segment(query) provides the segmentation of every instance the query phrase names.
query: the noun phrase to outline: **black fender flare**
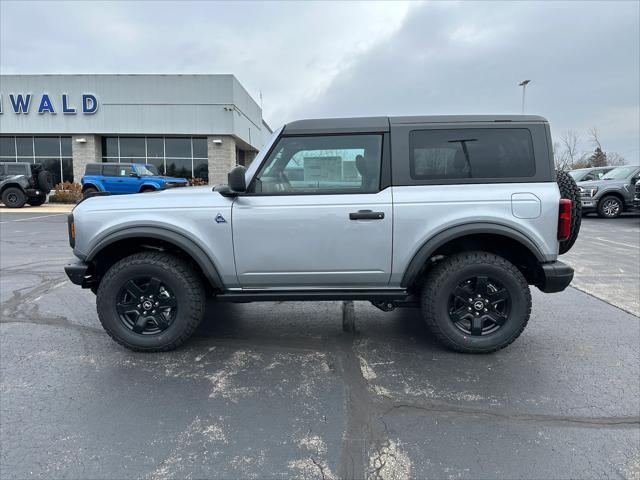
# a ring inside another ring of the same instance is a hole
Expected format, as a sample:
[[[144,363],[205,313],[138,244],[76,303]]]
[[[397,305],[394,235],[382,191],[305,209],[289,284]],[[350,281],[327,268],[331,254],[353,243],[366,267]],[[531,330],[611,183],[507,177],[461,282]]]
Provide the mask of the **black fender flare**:
[[[95,188],[98,192],[105,192],[105,191],[98,183],[94,182],[87,182],[82,185],[82,190],[83,192],[86,187],[91,187]]]
[[[161,240],[174,245],[186,252],[197,264],[202,270],[205,276],[212,286],[222,291],[226,290],[214,263],[209,256],[203,249],[192,240],[180,233],[163,227],[151,226],[139,226],[137,227],[129,227],[109,233],[99,240],[91,249],[88,253],[85,260],[88,262],[92,261],[105,247],[115,242],[131,238],[151,238]]]
[[[543,254],[535,243],[527,236],[514,228],[499,223],[483,222],[474,222],[474,223],[455,226],[450,227],[438,233],[427,240],[416,252],[406,268],[400,285],[405,288],[411,285],[417,277],[431,255],[441,246],[455,239],[470,235],[479,234],[493,234],[503,236],[517,241],[530,251],[536,258],[541,263],[550,261]]]

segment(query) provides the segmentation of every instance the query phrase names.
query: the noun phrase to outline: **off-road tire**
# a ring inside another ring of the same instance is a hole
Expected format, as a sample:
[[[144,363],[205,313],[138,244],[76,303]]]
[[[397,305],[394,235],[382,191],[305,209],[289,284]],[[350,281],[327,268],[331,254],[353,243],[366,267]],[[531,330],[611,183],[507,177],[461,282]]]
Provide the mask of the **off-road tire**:
[[[624,209],[624,205],[621,199],[613,194],[605,196],[598,202],[597,211],[599,217],[604,218],[610,219],[619,217],[622,213]],[[618,206],[617,211],[613,214],[608,214],[605,209],[607,202],[611,202],[613,201],[617,202]]]
[[[574,179],[565,171],[558,170],[556,173],[556,179],[560,192],[562,198],[568,199],[572,201],[571,216],[571,228],[570,235],[568,239],[560,242],[559,247],[559,254],[564,254],[570,250],[578,237],[580,229],[582,216],[582,207],[580,191]]]
[[[37,178],[37,182],[38,188],[46,194],[50,193],[53,187],[53,177],[50,171],[43,170],[38,173]]]
[[[27,197],[25,193],[19,188],[15,187],[9,187],[3,191],[2,196],[2,201],[5,206],[9,208],[22,208],[27,201]]]
[[[181,259],[172,255],[160,252],[142,252],[126,257],[113,265],[101,280],[97,293],[96,301],[98,316],[103,327],[113,340],[131,350],[143,352],[156,352],[173,350],[183,344],[194,332],[203,318],[206,300],[204,287],[201,278],[189,264]],[[145,335],[133,332],[123,324],[116,310],[116,305],[118,293],[127,281],[139,275],[153,275],[169,286],[176,297],[177,311],[175,318],[166,330],[152,335]]]
[[[87,198],[99,192],[100,191],[96,188],[92,186],[86,186],[82,191],[83,197],[86,198]]]
[[[422,289],[421,301],[422,313],[428,328],[441,344],[455,351],[466,353],[491,353],[506,347],[518,338],[528,323],[531,311],[531,296],[528,284],[521,272],[510,262],[495,254],[479,251],[458,253],[446,258],[434,266],[427,276]],[[481,336],[466,335],[456,327],[449,317],[449,297],[455,288],[468,277],[473,275],[487,275],[500,280],[511,296],[511,310],[504,325],[493,333]]]
[[[27,201],[28,204],[32,206],[40,206],[42,205],[46,202],[47,198],[46,194],[45,194],[41,192],[39,194],[34,197],[29,198]]]

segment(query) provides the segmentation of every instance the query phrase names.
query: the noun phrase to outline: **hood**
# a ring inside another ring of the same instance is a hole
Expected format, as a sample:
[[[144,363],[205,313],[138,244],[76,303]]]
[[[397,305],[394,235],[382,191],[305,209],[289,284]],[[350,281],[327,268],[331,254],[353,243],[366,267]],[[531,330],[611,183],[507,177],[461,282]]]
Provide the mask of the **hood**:
[[[81,202],[75,207],[74,212],[103,211],[107,210],[117,212],[148,209],[153,210],[167,210],[205,208],[215,208],[229,205],[232,199],[227,198],[212,190],[212,186],[198,186],[200,187],[173,188],[144,193],[121,195],[111,195],[91,197]]]
[[[577,186],[585,188],[600,187],[618,185],[628,183],[628,180],[604,180],[600,179],[600,180],[585,181],[577,182]]]

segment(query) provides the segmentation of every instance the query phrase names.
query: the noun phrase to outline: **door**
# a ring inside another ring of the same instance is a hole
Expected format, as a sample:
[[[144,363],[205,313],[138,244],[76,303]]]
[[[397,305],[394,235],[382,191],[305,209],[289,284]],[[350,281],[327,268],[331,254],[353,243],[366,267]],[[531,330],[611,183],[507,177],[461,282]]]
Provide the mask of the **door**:
[[[378,288],[387,286],[391,271],[392,237],[392,201],[390,188],[380,189],[382,134],[359,134],[355,135],[301,136],[281,137],[249,186],[247,194],[237,197],[233,205],[232,222],[235,259],[239,284],[246,288],[278,287],[287,289],[321,287],[350,288]]]
[[[133,193],[138,192],[139,188],[136,188],[136,185],[130,185],[131,180],[135,183],[139,181],[135,178],[129,176],[131,172],[131,166],[127,165],[120,165],[110,164],[108,165],[103,165],[103,178],[101,181],[106,191],[116,194]]]

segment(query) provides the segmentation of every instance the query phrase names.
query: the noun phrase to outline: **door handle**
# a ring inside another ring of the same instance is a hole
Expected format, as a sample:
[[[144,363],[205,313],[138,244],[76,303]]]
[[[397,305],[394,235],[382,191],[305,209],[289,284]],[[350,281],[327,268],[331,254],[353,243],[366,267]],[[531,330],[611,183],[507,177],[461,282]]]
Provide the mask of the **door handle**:
[[[360,210],[357,212],[353,212],[349,214],[350,220],[379,220],[384,219],[384,212],[376,212],[369,210]]]

